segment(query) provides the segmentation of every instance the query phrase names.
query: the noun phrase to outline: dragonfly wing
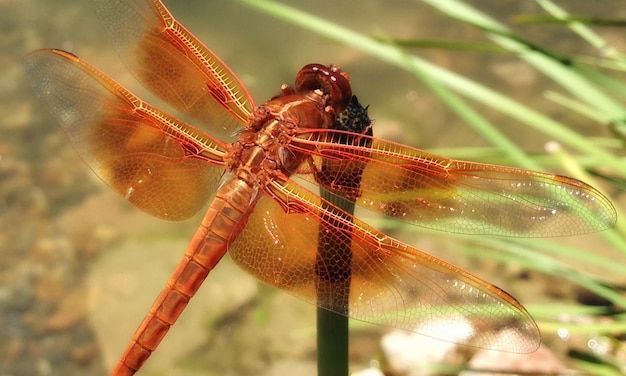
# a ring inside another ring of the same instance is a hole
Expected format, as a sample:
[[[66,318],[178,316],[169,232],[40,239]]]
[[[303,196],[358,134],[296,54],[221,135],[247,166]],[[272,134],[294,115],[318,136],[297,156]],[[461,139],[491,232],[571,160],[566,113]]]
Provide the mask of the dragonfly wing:
[[[609,200],[596,189],[581,181],[562,176],[510,167],[454,160],[417,149],[363,135],[353,136],[359,143],[372,146],[344,145],[326,141],[338,138],[333,131],[316,130],[305,131],[287,147],[296,150],[311,149],[311,162],[301,168],[301,176],[345,197],[355,197],[357,205],[389,217],[432,229],[468,234],[490,234],[508,236],[533,237],[560,236],[594,232],[612,227],[616,220],[616,212]],[[352,171],[363,172],[357,193],[345,177]],[[334,165],[334,176],[324,176],[322,165]]]
[[[157,217],[170,220],[180,220],[188,218],[200,209],[214,190],[221,174],[220,161],[225,145],[219,141],[166,114],[142,101],[101,72],[71,54],[56,50],[41,50],[27,55],[25,63],[27,74],[37,95],[47,103],[80,156],[100,178],[137,207]]]
[[[256,105],[245,87],[225,63],[173,17],[160,1],[142,0],[127,1],[117,0],[94,0],[99,16],[110,35],[114,45],[120,56],[131,72],[149,89],[156,95],[167,102],[179,111],[198,120],[212,132],[218,136],[229,137],[233,135],[235,129],[244,125]]]
[[[524,353],[534,351],[540,343],[538,328],[526,310],[511,296],[502,290],[455,266],[384,235],[361,221],[355,219],[309,191],[290,183],[284,184],[273,183],[271,190],[273,198],[268,195],[261,197],[247,224],[230,248],[231,257],[244,269],[261,280],[285,290],[307,301],[355,319],[417,332],[438,339],[489,349]],[[333,303],[318,300],[318,296],[333,295],[320,281],[321,274],[350,279],[349,306],[342,308]],[[351,249],[350,256],[338,251],[320,266],[318,262],[319,231],[325,231],[325,254],[333,254],[333,247]],[[504,328],[513,334],[510,341],[498,342],[494,338]],[[459,336],[459,327],[463,328],[464,334]]]

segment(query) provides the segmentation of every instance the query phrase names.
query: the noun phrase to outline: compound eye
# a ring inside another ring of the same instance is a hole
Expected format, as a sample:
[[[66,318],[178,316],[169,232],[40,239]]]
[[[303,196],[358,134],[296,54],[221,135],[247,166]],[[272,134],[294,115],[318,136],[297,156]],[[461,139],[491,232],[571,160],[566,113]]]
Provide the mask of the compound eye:
[[[297,92],[319,90],[330,96],[331,105],[334,107],[336,112],[339,113],[345,109],[352,95],[348,74],[344,72],[337,66],[333,65],[327,66],[320,64],[308,64],[302,68],[296,76],[295,87]]]

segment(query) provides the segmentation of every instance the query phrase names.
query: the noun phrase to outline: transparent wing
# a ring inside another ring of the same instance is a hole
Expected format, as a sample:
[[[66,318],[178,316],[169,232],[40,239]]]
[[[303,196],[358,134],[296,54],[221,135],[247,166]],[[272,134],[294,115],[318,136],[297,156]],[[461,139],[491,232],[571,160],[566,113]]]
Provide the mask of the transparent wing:
[[[309,163],[303,165],[299,172],[304,179],[315,182],[342,196],[355,198],[358,205],[393,218],[429,228],[456,233],[535,237],[570,235],[594,232],[612,227],[616,220],[616,212],[609,200],[596,189],[581,181],[562,176],[510,167],[454,160],[417,149],[364,135],[350,135],[362,144],[371,144],[371,148],[355,145],[343,145],[328,141],[344,136],[344,132],[321,130],[304,130],[287,148],[296,151],[309,150],[312,156]],[[359,189],[355,190],[349,179],[350,171],[363,171]],[[334,166],[325,170],[334,172],[332,176],[325,175],[321,165]]]
[[[230,247],[229,251],[234,261],[251,274],[271,285],[281,288],[309,302],[355,319],[416,332],[438,339],[482,348],[523,353],[534,351],[540,343],[538,328],[524,308],[511,296],[502,290],[457,267],[387,236],[358,220],[351,221],[350,216],[317,196],[295,185],[274,183],[271,189],[273,198],[266,196],[261,198],[243,230]],[[343,308],[331,300],[317,298],[334,295],[333,282],[346,278],[350,280],[349,305]],[[324,231],[323,250],[328,259],[320,265],[318,260],[319,231]],[[496,342],[496,334],[505,329],[512,334],[509,341]],[[344,247],[352,251],[348,255],[343,252]]]
[[[160,1],[144,0],[93,0],[100,18],[110,35],[114,46],[129,69],[148,89],[180,111],[196,119],[216,136],[232,136],[236,128],[245,125],[248,116],[256,106],[246,88],[226,64],[173,17]]]
[[[180,220],[188,218],[201,208],[215,188],[222,171],[221,160],[225,145],[221,142],[164,113],[142,101],[101,72],[69,53],[57,50],[40,50],[28,55],[25,60],[27,75],[37,95],[47,103],[80,156],[102,180],[137,207],[157,217],[170,220]]]

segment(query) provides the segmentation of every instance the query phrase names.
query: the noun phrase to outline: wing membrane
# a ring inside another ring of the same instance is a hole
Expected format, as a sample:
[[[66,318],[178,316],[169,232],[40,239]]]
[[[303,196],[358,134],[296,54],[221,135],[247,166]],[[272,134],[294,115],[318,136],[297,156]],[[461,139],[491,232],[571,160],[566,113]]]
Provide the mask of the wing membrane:
[[[187,219],[203,206],[214,189],[221,174],[220,167],[224,144],[143,102],[104,74],[71,54],[56,50],[41,50],[28,55],[25,62],[27,74],[37,95],[48,104],[80,156],[100,178],[137,207],[157,217],[172,220]]]
[[[120,56],[130,70],[148,89],[180,111],[198,120],[216,134],[223,136],[232,136],[235,127],[244,125],[249,115],[256,106],[246,88],[226,64],[173,17],[169,11],[158,1],[144,0],[125,1],[119,0],[94,0],[101,20],[111,36],[112,41]]]
[[[429,228],[459,233],[541,237],[588,233],[612,227],[616,220],[616,212],[609,200],[593,187],[573,178],[516,168],[454,160],[395,143],[362,135],[357,137],[362,144],[364,139],[371,139],[371,148],[354,145],[343,145],[324,141],[339,137],[332,131],[315,130],[305,131],[287,147],[296,150],[314,145],[310,163],[300,170],[304,178],[313,181],[342,196],[355,197],[358,205],[393,218]],[[325,176],[320,180],[321,162],[335,164],[334,171],[363,171],[359,192],[355,192],[339,173],[336,178]]]
[[[489,349],[524,353],[533,351],[539,346],[539,332],[533,320],[521,305],[509,294],[461,269],[391,238],[356,219],[352,222],[350,216],[310,192],[291,184],[281,186],[276,183],[271,190],[277,201],[265,195],[260,199],[246,226],[229,249],[232,258],[244,269],[265,282],[283,289],[309,302],[355,319],[408,330],[442,340]],[[318,251],[318,232],[326,231],[329,241],[325,246],[325,254],[333,254],[332,245],[347,246],[352,252],[350,261],[340,254],[330,258],[326,267],[330,271],[336,265],[348,264],[351,272],[349,306],[342,309],[331,301],[317,300],[318,296],[332,295],[333,291],[318,291],[320,274],[315,265]],[[510,334],[507,341],[495,341],[500,330],[507,330]],[[459,328],[463,328],[463,334],[459,336]]]

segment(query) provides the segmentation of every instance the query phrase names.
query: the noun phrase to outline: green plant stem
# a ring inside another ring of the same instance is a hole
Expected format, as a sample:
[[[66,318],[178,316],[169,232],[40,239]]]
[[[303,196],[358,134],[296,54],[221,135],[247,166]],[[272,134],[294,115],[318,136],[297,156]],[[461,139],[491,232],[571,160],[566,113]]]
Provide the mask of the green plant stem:
[[[331,222],[327,228],[334,233],[328,234],[325,230],[324,226],[320,227],[318,246],[318,270],[324,270],[324,273],[319,272],[317,290],[318,305],[317,312],[317,350],[318,376],[348,376],[348,351],[349,347],[348,324],[348,317],[334,312],[348,312],[351,277],[351,241],[347,238],[350,233],[334,232]],[[355,203],[334,195],[321,187],[320,192],[322,197],[348,213],[353,214]],[[339,241],[337,235],[344,238]],[[332,308],[332,311],[321,307]]]
[[[318,376],[348,376],[348,351],[349,347],[348,324],[348,317],[317,307],[317,354]]]

